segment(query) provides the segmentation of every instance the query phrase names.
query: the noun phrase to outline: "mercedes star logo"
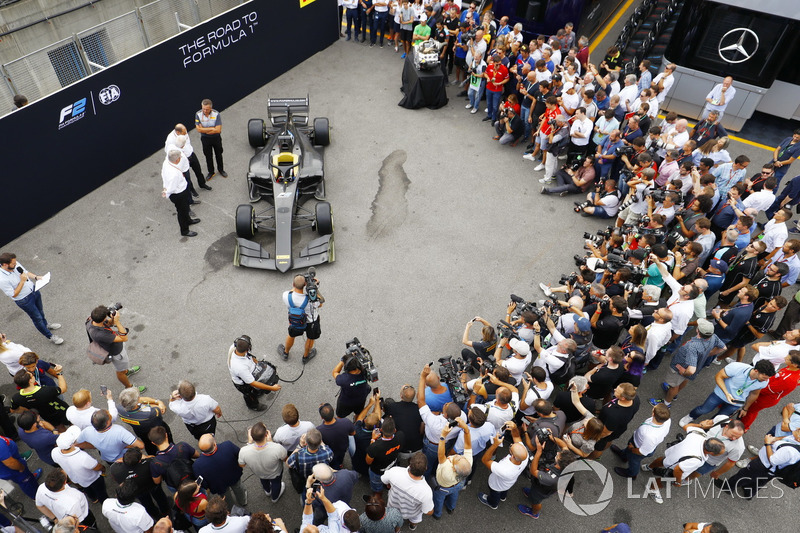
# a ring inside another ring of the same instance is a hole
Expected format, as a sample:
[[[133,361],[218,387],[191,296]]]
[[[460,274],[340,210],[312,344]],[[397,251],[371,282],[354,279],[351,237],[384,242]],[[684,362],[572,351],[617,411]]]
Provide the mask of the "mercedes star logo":
[[[747,28],[736,28],[729,31],[723,35],[719,42],[718,49],[719,56],[725,61],[732,64],[741,63],[750,59],[756,52],[759,46],[759,39],[757,34],[753,31]]]

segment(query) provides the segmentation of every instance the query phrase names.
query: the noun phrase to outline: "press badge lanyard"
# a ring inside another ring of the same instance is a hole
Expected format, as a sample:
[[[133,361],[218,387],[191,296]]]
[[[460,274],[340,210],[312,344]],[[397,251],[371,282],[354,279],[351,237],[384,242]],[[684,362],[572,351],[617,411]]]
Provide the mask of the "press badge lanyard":
[[[737,395],[742,396],[747,389],[748,389],[754,385],[758,380],[752,380],[748,385],[740,387],[737,391]],[[750,380],[749,376],[747,379]]]

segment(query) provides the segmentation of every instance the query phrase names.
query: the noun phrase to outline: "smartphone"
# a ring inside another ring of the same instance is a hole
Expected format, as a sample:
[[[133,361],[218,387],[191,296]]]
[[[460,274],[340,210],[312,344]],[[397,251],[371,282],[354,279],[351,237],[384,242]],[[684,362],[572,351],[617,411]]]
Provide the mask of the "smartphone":
[[[197,485],[202,486],[202,485],[204,481],[204,477],[202,476],[198,476],[195,482]]]
[[[372,389],[372,394],[375,395],[379,394],[379,389],[380,388],[376,387]]]
[[[103,385],[100,385],[100,388],[102,396],[105,397],[107,394],[108,390],[107,386]]]
[[[321,482],[317,481],[314,481],[312,484],[312,489],[313,493],[318,493],[321,487]]]

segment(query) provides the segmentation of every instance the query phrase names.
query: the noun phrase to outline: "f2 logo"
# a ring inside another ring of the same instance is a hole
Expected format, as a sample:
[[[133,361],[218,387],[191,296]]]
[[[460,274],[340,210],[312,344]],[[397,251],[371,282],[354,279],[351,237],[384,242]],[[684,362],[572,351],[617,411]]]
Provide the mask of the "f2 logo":
[[[62,109],[60,115],[59,124],[63,123],[66,118],[70,117],[74,117],[79,115],[85,111],[87,99],[84,98],[72,104],[67,106]]]

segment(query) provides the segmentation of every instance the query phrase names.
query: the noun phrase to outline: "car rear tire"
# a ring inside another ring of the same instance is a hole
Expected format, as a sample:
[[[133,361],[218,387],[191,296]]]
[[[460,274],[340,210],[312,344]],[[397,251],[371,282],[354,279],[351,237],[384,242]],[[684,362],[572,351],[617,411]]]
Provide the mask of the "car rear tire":
[[[315,211],[315,223],[317,232],[321,235],[329,235],[333,233],[333,225],[331,207],[328,202],[320,202],[316,204]]]
[[[255,210],[253,206],[249,205],[240,205],[237,207],[235,220],[237,237],[241,238],[250,239],[255,235],[257,229],[255,219]]]
[[[314,118],[314,144],[320,146],[328,146],[330,143],[330,127],[328,118],[322,117]]]
[[[261,119],[250,119],[248,122],[248,140],[250,145],[254,148],[259,148],[266,145],[266,139],[264,121]]]

